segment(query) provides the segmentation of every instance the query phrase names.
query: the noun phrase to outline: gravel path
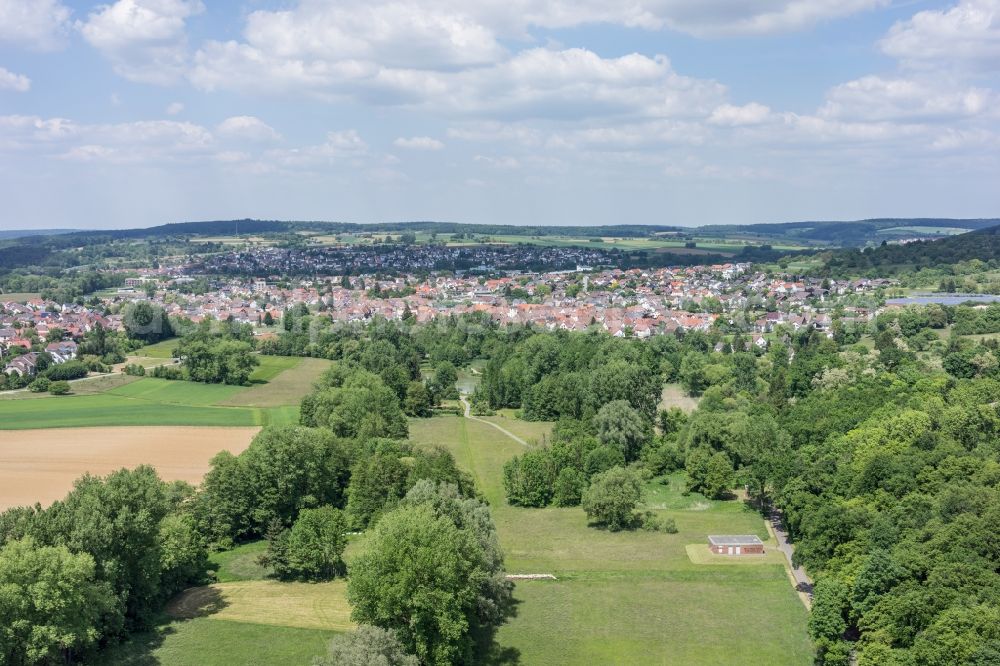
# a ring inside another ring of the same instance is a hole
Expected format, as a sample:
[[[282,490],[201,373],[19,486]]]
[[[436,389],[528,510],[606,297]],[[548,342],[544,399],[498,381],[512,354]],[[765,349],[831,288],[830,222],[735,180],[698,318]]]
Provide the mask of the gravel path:
[[[471,415],[471,406],[464,396],[460,396],[460,400],[464,407],[464,417],[481,422],[495,428],[523,446],[527,447],[529,446],[528,442],[499,425],[490,421]]]
[[[813,583],[812,579],[807,575],[804,569],[793,565],[794,546],[789,542],[787,532],[783,526],[780,512],[773,508],[770,517],[770,527],[777,541],[777,547],[785,556],[788,562],[788,570],[794,581],[795,589],[802,595],[807,607],[811,606]]]

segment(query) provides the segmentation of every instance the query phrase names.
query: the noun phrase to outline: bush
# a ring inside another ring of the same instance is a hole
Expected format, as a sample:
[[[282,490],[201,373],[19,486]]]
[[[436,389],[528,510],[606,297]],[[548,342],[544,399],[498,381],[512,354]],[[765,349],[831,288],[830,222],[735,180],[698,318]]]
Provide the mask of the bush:
[[[70,393],[70,384],[66,381],[59,380],[51,383],[49,387],[49,392],[53,395],[65,395]]]
[[[29,391],[37,393],[42,393],[46,392],[50,389],[51,381],[46,376],[41,376],[32,381],[29,387]]]
[[[153,368],[152,377],[170,380],[184,380],[184,373],[181,367],[170,365],[163,365]]]
[[[145,368],[141,365],[137,364],[128,364],[123,368],[123,372],[127,375],[134,376],[145,376],[146,372]]]
[[[660,516],[651,511],[645,511],[641,517],[641,526],[643,530],[653,532],[663,532],[673,534],[678,532],[675,520],[670,517]]]
[[[107,373],[111,372],[111,368],[107,365],[98,360],[99,359],[94,358],[87,361],[86,364],[87,369],[91,372],[103,373]]]
[[[83,378],[88,374],[88,369],[81,361],[68,361],[66,363],[50,366],[46,372],[46,376],[53,381],[69,380]]]
[[[420,662],[415,655],[408,655],[395,632],[370,625],[360,625],[357,630],[336,637],[329,644],[327,656],[314,659],[313,666],[369,666],[376,664],[383,666],[418,666]]]

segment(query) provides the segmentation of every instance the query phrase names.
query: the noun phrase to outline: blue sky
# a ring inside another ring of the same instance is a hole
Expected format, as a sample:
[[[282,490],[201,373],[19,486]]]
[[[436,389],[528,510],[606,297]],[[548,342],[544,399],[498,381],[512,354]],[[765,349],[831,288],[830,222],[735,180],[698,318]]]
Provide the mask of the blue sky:
[[[509,224],[703,224],[899,216],[987,217],[1000,215],[1000,0],[905,1],[879,0],[489,0],[302,0],[270,1],[120,0],[104,4],[64,0],[0,0],[0,227],[142,227],[174,221],[244,217],[370,221],[426,219]]]

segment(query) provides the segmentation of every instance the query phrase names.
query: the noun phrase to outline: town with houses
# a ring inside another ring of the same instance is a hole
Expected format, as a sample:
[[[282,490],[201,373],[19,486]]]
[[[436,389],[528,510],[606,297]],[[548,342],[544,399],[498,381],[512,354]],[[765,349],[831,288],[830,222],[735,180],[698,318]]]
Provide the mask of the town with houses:
[[[422,324],[441,316],[481,313],[500,325],[530,325],[543,329],[581,331],[598,327],[613,336],[645,338],[688,331],[709,331],[721,316],[731,322],[735,313],[750,314],[741,318],[749,340],[759,349],[766,349],[770,335],[779,325],[795,331],[807,325],[832,336],[832,310],[841,303],[840,319],[863,324],[879,313],[877,308],[842,304],[843,295],[872,296],[892,283],[886,280],[835,281],[770,275],[747,263],[727,263],[679,268],[595,270],[587,267],[541,273],[513,270],[493,277],[460,271],[420,278],[408,275],[387,278],[374,275],[336,275],[291,281],[277,274],[264,277],[218,277],[207,280],[210,287],[204,294],[185,293],[183,288],[202,275],[203,266],[179,266],[123,271],[123,286],[77,303],[58,303],[38,298],[22,303],[0,301],[0,360],[7,375],[32,376],[38,355],[46,351],[54,364],[76,358],[76,342],[97,325],[113,331],[124,329],[121,309],[130,302],[147,300],[161,306],[170,318],[198,323],[208,319],[253,325],[258,336],[272,336],[287,309],[301,304],[340,323],[363,322],[378,317],[393,321],[409,317]],[[52,339],[51,330],[57,331],[59,339]]]

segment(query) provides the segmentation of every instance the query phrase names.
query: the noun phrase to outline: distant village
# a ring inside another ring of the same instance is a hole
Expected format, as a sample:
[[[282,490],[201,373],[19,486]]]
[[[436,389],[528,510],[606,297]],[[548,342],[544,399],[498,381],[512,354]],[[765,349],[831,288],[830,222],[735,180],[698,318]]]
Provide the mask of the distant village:
[[[598,328],[613,336],[644,338],[690,331],[710,331],[720,317],[746,334],[748,342],[761,349],[767,348],[771,333],[781,325],[793,332],[809,326],[832,337],[832,312],[839,303],[841,321],[864,325],[878,313],[876,307],[845,303],[844,296],[870,296],[892,284],[885,280],[838,281],[773,277],[747,263],[728,263],[680,268],[596,270],[586,266],[542,273],[513,270],[497,278],[461,271],[425,277],[410,275],[386,278],[373,273],[289,280],[276,273],[266,278],[213,277],[201,273],[203,266],[188,265],[129,271],[122,287],[78,303],[58,303],[36,298],[23,303],[0,301],[0,354],[6,374],[32,375],[38,354],[49,353],[51,363],[61,363],[76,357],[76,342],[98,325],[113,331],[124,330],[121,309],[130,302],[147,300],[160,305],[171,318],[198,323],[208,319],[250,324],[261,337],[274,336],[286,310],[301,304],[338,322],[365,322],[377,317],[398,321],[408,317],[422,324],[441,316],[479,313],[501,326],[530,324],[541,329],[579,331]],[[204,293],[186,293],[197,279],[208,286]]]

